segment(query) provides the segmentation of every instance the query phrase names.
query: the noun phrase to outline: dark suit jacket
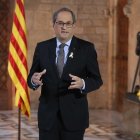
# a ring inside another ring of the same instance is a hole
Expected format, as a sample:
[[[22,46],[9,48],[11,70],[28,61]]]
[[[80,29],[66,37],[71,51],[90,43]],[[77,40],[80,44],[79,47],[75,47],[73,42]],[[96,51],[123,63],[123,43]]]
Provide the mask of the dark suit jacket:
[[[89,115],[88,110],[87,93],[98,89],[102,85],[102,81],[99,70],[97,59],[97,55],[93,44],[73,36],[68,55],[68,57],[66,64],[63,70],[62,78],[59,78],[55,62],[56,42],[56,38],[51,39],[37,44],[33,59],[33,63],[27,80],[28,86],[32,89],[34,89],[33,84],[32,86],[31,79],[32,75],[36,72],[42,72],[45,68],[47,71],[42,77],[43,85],[41,89],[41,95],[39,99],[40,103],[38,113],[38,126],[42,129],[49,130],[52,126],[56,116],[57,110],[60,109],[63,121],[65,126],[67,130],[71,131],[75,131],[84,129],[89,126]],[[85,80],[85,90],[83,94],[81,94],[80,89],[75,89],[69,90],[68,88],[72,80],[69,74],[77,76]],[[73,53],[73,58],[69,57],[72,51]]]

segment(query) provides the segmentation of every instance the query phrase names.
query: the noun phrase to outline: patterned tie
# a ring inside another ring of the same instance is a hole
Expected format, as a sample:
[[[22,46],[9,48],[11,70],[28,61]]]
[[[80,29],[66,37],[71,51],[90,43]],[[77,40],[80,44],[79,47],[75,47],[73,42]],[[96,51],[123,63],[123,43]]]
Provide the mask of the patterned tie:
[[[63,43],[58,47],[60,48],[58,57],[57,62],[57,69],[60,79],[63,71],[64,62],[64,58],[65,54],[64,49],[65,44]]]

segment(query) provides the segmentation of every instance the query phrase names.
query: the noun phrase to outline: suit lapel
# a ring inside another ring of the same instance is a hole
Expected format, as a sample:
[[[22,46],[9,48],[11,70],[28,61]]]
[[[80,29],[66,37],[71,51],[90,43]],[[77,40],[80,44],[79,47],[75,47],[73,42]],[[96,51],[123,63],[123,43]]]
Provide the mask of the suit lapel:
[[[57,46],[56,42],[56,38],[53,38],[49,48],[50,54],[50,58],[51,64],[55,74],[56,74],[57,78],[59,78],[56,65],[56,46]]]
[[[66,64],[63,70],[62,78],[64,76],[65,76],[66,73],[69,72],[69,69],[72,62],[75,57],[77,49],[78,49],[77,38],[74,36],[73,36],[69,50]]]

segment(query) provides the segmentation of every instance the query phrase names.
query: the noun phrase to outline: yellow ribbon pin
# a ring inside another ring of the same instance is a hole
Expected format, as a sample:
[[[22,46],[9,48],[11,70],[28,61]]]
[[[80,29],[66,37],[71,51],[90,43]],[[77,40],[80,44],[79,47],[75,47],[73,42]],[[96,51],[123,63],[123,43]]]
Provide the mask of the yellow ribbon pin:
[[[73,52],[71,52],[69,56],[69,57],[73,58]]]

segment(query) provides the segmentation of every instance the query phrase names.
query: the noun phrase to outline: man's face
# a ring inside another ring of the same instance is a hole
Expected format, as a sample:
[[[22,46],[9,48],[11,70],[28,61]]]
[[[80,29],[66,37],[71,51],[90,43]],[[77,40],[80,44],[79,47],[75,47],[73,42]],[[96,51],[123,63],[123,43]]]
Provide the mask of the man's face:
[[[58,27],[57,23],[56,22],[61,22],[66,23],[69,22],[73,23],[73,21],[71,13],[67,11],[62,11],[58,13],[56,20],[54,24],[53,25],[53,26],[56,36],[61,43],[65,43],[70,40],[73,36],[75,28],[75,26],[74,24],[71,28],[67,28],[65,23],[64,25],[63,27]]]

